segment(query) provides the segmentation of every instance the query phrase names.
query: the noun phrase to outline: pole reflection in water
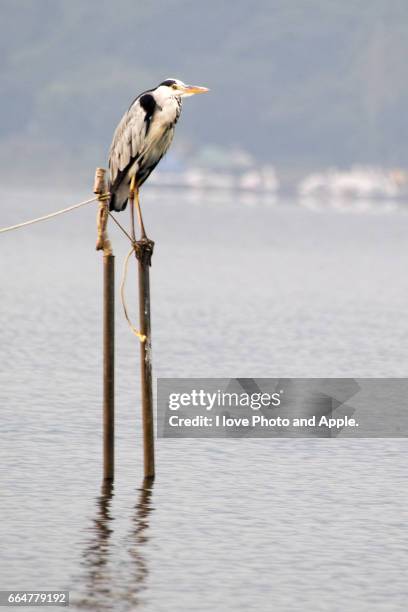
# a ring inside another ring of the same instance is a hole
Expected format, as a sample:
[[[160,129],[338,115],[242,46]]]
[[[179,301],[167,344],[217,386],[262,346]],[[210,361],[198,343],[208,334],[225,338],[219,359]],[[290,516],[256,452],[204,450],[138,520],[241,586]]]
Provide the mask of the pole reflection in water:
[[[118,524],[115,535],[111,505],[114,495],[114,489],[112,481],[103,482],[101,494],[97,499],[97,512],[90,529],[92,535],[83,551],[81,564],[84,570],[77,587],[78,599],[71,602],[74,608],[96,610],[134,609],[141,602],[140,595],[146,587],[146,579],[148,575],[148,568],[143,549],[149,539],[146,532],[149,526],[149,516],[151,511],[152,479],[145,479],[138,493],[137,503],[131,516],[131,527],[124,539],[115,542],[115,536],[120,526]]]
[[[88,609],[97,609],[106,610],[111,608],[112,569],[109,563],[111,554],[111,537],[113,533],[111,510],[111,504],[114,493],[114,486],[112,480],[105,480],[102,485],[101,494],[97,499],[97,512],[90,529],[92,536],[82,554],[82,560],[81,564],[84,569],[84,574],[80,579],[78,587],[80,591],[80,600],[76,602],[78,607]]]
[[[126,540],[128,544],[128,552],[133,562],[130,564],[129,587],[129,601],[134,605],[141,603],[140,598],[140,594],[146,586],[146,579],[148,575],[148,568],[143,549],[148,540],[147,530],[149,526],[149,516],[152,510],[151,501],[153,482],[153,478],[145,478],[140,489],[139,496],[132,519],[132,525],[129,536]]]

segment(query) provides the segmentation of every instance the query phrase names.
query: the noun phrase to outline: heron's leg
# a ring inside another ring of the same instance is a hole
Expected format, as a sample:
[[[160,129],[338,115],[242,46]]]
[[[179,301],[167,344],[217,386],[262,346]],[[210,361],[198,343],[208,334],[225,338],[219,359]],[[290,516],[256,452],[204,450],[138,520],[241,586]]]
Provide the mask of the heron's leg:
[[[134,175],[131,179],[129,190],[130,215],[131,217],[131,236],[133,241],[135,242],[136,240],[135,230],[134,209],[135,184],[135,177]]]
[[[135,192],[135,197],[137,209],[138,219],[141,231],[141,240],[148,240],[146,234],[144,225],[142,215],[139,199],[139,191],[136,187]]]

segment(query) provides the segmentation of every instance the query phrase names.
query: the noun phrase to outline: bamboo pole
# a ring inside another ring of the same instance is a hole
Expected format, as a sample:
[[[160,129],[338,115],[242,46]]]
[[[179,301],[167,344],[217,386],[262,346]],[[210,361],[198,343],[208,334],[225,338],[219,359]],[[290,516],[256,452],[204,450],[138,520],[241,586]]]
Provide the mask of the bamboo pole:
[[[145,237],[139,204],[138,209],[139,222],[142,230],[142,237],[139,241],[135,241],[134,214],[135,191],[134,184],[130,184],[129,201],[131,211],[132,235],[135,253],[138,263],[139,316],[139,331],[143,338],[140,343],[141,390],[142,404],[143,446],[144,470],[144,477],[150,479],[155,477],[154,437],[153,398],[152,383],[152,359],[151,336],[150,289],[150,273],[151,259],[153,254],[154,242]]]
[[[95,250],[103,250],[103,474],[104,480],[113,480],[114,476],[114,375],[115,339],[114,305],[115,265],[115,260],[106,230],[108,217],[108,202],[104,196],[107,192],[105,178],[105,169],[97,168],[95,175],[94,192],[100,196],[100,202],[97,219],[98,236]]]
[[[143,436],[144,458],[144,478],[153,478],[155,474],[154,435],[153,401],[152,380],[152,358],[151,335],[150,289],[150,276],[149,272],[154,243],[149,240],[141,240],[136,243],[135,251],[138,262],[139,309],[140,327],[140,332],[146,337],[144,342],[140,342],[141,378],[142,406]]]
[[[114,315],[114,285],[115,259],[113,254],[106,254],[103,256],[104,278],[104,292],[103,299],[104,303],[103,320],[103,341],[104,345],[103,352],[103,444],[104,468],[104,479],[112,480],[114,477],[114,368],[114,346],[115,342]]]

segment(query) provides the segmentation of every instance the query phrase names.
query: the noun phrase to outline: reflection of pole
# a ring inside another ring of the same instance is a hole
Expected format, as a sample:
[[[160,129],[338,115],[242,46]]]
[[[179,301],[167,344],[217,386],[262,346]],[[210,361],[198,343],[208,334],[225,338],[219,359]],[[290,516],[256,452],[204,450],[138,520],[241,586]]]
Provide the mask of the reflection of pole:
[[[144,549],[148,541],[149,516],[152,510],[151,501],[153,479],[145,479],[138,493],[138,497],[131,516],[131,525],[120,546],[121,554],[127,552],[130,557],[123,561],[126,572],[122,573],[122,565],[115,563],[113,537],[116,517],[112,514],[113,486],[113,481],[103,481],[101,493],[97,500],[96,515],[93,519],[89,529],[90,537],[82,554],[82,563],[83,573],[76,590],[81,596],[76,603],[79,609],[99,610],[128,609],[129,605],[136,606],[141,603],[140,597],[146,586],[146,581],[149,571]]]
[[[130,543],[129,553],[133,559],[134,567],[130,567],[129,576],[130,582],[132,586],[131,590],[132,602],[136,607],[140,602],[140,593],[144,590],[146,581],[149,571],[145,556],[143,553],[143,548],[146,544],[148,540],[148,536],[146,532],[149,526],[149,516],[152,509],[151,500],[154,478],[145,478],[141,487],[132,522],[133,524],[129,534],[126,538],[126,542]]]
[[[103,473],[104,479],[112,480],[114,476],[114,282],[114,265],[115,261],[110,242],[107,235],[106,229],[108,217],[108,203],[106,196],[105,169],[97,168],[95,176],[94,193],[98,194],[100,203],[97,217],[98,235],[96,250],[103,250],[103,277],[104,281],[103,294]]]
[[[102,482],[101,493],[97,501],[99,510],[98,511],[98,516],[95,520],[95,525],[99,534],[99,540],[100,550],[106,550],[106,544],[112,532],[108,522],[112,520],[110,513],[110,507],[114,492],[114,484],[108,480]]]
[[[80,609],[99,610],[111,610],[112,602],[115,596],[111,588],[113,582],[110,569],[111,545],[111,537],[113,533],[111,510],[111,504],[113,497],[113,480],[104,480],[102,486],[101,493],[97,500],[97,513],[92,522],[92,526],[89,530],[92,534],[82,554],[81,566],[85,569],[77,590],[81,598],[76,602]]]

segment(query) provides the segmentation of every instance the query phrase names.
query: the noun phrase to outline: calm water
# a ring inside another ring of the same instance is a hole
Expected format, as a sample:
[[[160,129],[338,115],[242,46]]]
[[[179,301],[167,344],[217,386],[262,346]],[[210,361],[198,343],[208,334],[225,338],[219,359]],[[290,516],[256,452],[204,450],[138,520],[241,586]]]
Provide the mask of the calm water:
[[[153,486],[143,487],[142,479],[137,342],[128,329],[117,303],[117,477],[113,489],[101,488],[101,303],[101,260],[94,250],[94,209],[90,208],[0,238],[2,276],[0,370],[1,426],[0,589],[70,589],[72,610],[214,611],[260,610],[321,612],[407,610],[407,513],[406,442],[402,440],[158,440],[157,451],[158,475]],[[406,376],[408,360],[408,208],[382,208],[374,204],[356,212],[327,209],[309,210],[290,203],[228,202],[200,198],[177,202],[167,195],[159,202],[145,192],[145,222],[157,244],[152,275],[155,376],[284,377],[317,376]],[[87,193],[34,197],[19,192],[5,198],[1,226],[82,200]],[[127,245],[113,227],[118,279]],[[130,305],[136,301],[131,271],[128,295]]]

